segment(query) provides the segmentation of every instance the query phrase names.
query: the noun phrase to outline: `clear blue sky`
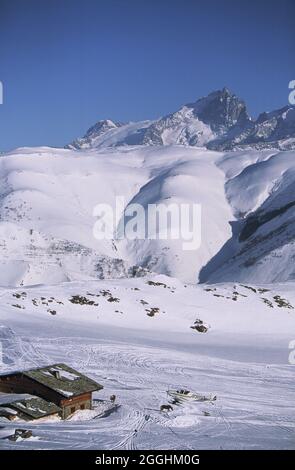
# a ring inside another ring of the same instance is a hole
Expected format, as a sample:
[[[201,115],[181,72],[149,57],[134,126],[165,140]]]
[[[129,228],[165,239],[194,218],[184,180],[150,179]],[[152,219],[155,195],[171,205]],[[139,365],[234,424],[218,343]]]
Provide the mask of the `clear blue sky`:
[[[83,134],[87,128],[98,120],[106,118],[123,121],[155,118],[175,110],[182,104],[192,101],[226,85],[245,100],[252,115],[286,105],[288,97],[288,82],[295,77],[295,0],[247,0],[9,0],[0,0],[0,78],[4,86],[4,104],[0,106],[0,150],[26,145],[45,145],[60,146]]]

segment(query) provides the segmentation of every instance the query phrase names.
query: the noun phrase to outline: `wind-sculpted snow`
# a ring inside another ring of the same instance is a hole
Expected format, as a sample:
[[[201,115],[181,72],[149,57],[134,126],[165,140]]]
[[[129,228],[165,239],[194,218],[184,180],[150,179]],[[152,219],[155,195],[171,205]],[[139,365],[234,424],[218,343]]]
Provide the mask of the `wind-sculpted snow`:
[[[248,166],[245,166],[245,154],[241,154],[241,172],[234,170],[233,177],[229,178],[226,184],[226,194],[235,215],[238,220],[233,223],[233,236],[202,271],[200,277],[202,281],[210,280],[214,282],[234,280],[264,282],[277,282],[295,279],[294,260],[295,252],[295,151],[265,153],[256,161],[249,157]],[[220,161],[219,166],[230,172],[230,157]],[[239,154],[238,155],[233,167],[238,168]]]
[[[124,277],[134,266],[178,277],[187,281],[196,282],[199,270],[221,247],[230,236],[230,226],[231,210],[224,193],[224,174],[215,164],[218,153],[192,148],[170,147],[132,147],[101,151],[75,151],[44,148],[30,149],[19,149],[0,158],[0,206],[1,264],[0,285],[14,285],[58,282],[85,278]],[[93,234],[95,219],[93,215],[94,208],[98,203],[108,204],[115,209],[117,195],[125,199],[122,216],[131,203],[139,203],[146,211],[149,204],[202,204],[202,244],[199,250],[183,251],[183,240],[96,240]]]
[[[136,146],[82,151],[44,148],[18,149],[0,158],[0,246],[1,260],[0,285],[13,285],[62,282],[77,279],[129,277],[151,271],[173,276],[188,282],[231,280],[269,282],[285,281],[294,278],[292,258],[294,254],[294,199],[295,151],[253,150],[224,153],[209,151],[203,148],[175,146]],[[201,228],[201,246],[197,249],[183,250],[183,239],[115,239],[124,220],[124,214],[133,204],[139,204],[147,214],[149,205],[200,204],[202,209]],[[125,201],[118,215],[118,225],[113,228],[114,238],[97,240],[93,233],[95,218],[92,213],[97,204],[107,204],[115,210],[118,195]]]

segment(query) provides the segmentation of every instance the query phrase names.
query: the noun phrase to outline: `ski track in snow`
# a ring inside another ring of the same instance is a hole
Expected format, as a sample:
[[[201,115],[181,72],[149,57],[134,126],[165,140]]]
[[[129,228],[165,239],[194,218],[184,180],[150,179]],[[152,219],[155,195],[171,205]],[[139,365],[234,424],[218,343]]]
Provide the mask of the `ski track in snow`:
[[[285,385],[291,386],[294,375],[288,366],[282,366],[279,371],[276,366],[268,367],[264,364],[248,364],[216,359],[212,362],[205,357],[196,357],[196,363],[192,363],[193,355],[166,348],[155,348],[115,342],[111,344],[100,341],[98,346],[93,339],[80,339],[68,337],[54,338],[20,338],[19,343],[24,367],[46,361],[56,362],[65,361],[84,372],[90,371],[93,377],[102,382],[106,388],[96,396],[107,399],[112,392],[117,395],[119,409],[107,417],[78,422],[25,423],[23,427],[32,429],[38,440],[13,443],[6,440],[0,440],[0,448],[71,449],[158,449],[234,448],[294,448],[294,403],[285,396]],[[173,413],[159,413],[160,405],[168,402],[166,392],[175,382],[189,386],[194,390],[214,390],[217,394],[217,401],[213,403],[193,403],[175,406]],[[10,423],[0,430],[1,437],[11,433],[20,424]],[[211,416],[203,416],[204,411],[209,412]]]

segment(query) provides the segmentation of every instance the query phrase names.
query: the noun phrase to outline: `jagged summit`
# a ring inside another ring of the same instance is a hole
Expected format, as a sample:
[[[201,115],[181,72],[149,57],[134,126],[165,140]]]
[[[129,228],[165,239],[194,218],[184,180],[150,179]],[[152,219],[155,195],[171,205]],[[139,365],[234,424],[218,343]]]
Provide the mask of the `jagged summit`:
[[[129,123],[116,122],[108,119],[99,121],[87,131],[84,137],[76,140],[66,147],[78,149],[121,146],[126,145],[179,145],[203,147],[216,150],[228,150],[247,147],[258,148],[269,148],[290,149],[295,148],[295,107],[287,106],[277,110],[260,114],[256,121],[249,116],[245,102],[227,88],[223,88],[212,92],[207,96],[182,106],[179,110],[154,121],[129,122]]]
[[[228,128],[235,125],[240,121],[244,122],[250,119],[249,118],[245,103],[228,89],[225,86],[222,90],[218,90],[211,93],[206,97],[201,98],[194,103],[186,105],[190,108],[193,108],[195,115],[201,120],[216,130],[223,128]]]
[[[119,126],[123,124],[113,122],[112,120],[107,119],[105,120],[101,120],[96,123],[96,124],[89,128],[86,134],[87,137],[87,135],[91,135],[95,132],[96,133],[101,133],[106,131],[110,129],[119,127]]]

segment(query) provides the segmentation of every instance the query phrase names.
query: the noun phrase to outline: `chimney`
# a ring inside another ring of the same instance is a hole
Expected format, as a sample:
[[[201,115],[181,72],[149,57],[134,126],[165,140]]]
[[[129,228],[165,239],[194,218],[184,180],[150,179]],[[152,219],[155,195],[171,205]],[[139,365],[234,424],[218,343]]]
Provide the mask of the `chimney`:
[[[52,370],[52,374],[56,379],[60,379],[60,372],[56,370],[54,370],[53,372]]]

